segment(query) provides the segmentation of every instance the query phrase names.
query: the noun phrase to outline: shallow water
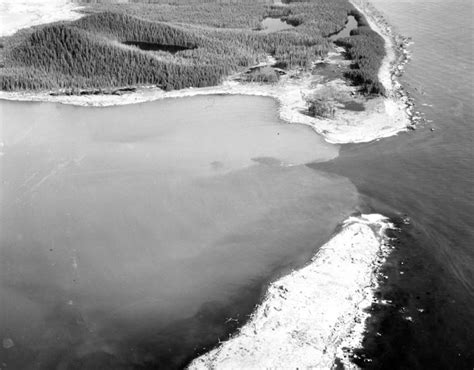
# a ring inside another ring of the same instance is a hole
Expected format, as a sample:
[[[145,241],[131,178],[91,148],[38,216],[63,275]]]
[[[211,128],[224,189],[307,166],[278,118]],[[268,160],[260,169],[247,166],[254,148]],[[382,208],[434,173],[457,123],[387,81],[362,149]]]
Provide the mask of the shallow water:
[[[27,368],[35,364],[46,369],[73,366],[77,368],[118,368],[122,366],[169,367],[180,366],[196,350],[224,336],[240,322],[258,299],[260,286],[277,272],[303,264],[327,239],[337,224],[353,211],[357,201],[356,189],[346,179],[309,169],[305,163],[332,159],[338,155],[338,147],[326,143],[307,127],[286,124],[278,119],[277,105],[272,99],[238,96],[209,96],[109,108],[88,108],[36,103],[1,102],[3,154],[0,158],[1,174],[1,279],[2,315],[0,323],[2,338],[8,345],[1,349],[2,360],[11,368]],[[231,323],[224,320],[233,314]]]

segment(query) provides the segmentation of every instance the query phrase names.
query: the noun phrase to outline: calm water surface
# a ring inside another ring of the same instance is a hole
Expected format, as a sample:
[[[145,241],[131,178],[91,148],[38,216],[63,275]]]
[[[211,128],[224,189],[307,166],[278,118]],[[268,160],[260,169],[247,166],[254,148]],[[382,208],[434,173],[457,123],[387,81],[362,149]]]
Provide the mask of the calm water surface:
[[[320,245],[326,241],[336,226],[354,210],[358,198],[355,188],[347,179],[308,168],[304,163],[330,160],[338,155],[339,148],[326,143],[308,127],[285,124],[277,118],[277,104],[268,98],[216,96],[174,100],[111,108],[87,108],[35,103],[1,102],[3,154],[0,158],[1,178],[1,284],[2,310],[0,328],[3,344],[0,355],[9,368],[117,368],[133,366],[151,368],[180,366],[198,349],[226,336],[250,311],[258,299],[262,284],[275,274],[305,263]]]

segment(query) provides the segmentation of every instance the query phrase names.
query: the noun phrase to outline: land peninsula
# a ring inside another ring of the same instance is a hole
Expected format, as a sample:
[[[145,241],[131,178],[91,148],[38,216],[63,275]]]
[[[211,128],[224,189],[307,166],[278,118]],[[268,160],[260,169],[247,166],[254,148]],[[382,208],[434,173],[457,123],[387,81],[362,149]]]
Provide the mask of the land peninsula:
[[[406,115],[406,99],[400,102],[399,89],[392,79],[395,57],[391,35],[385,34],[356,6],[347,0],[289,1],[275,3],[271,0],[219,0],[207,1],[161,0],[129,2],[106,0],[80,2],[72,21],[65,21],[28,28],[1,38],[0,61],[0,99],[52,101],[74,104],[97,106],[136,103],[164,98],[208,94],[237,94],[270,96],[279,100],[281,117],[288,122],[310,125],[331,143],[364,142],[395,134],[410,125]],[[273,19],[290,26],[280,30],[265,29],[266,19]],[[337,35],[347,27],[348,17],[356,19],[356,26],[343,36]]]

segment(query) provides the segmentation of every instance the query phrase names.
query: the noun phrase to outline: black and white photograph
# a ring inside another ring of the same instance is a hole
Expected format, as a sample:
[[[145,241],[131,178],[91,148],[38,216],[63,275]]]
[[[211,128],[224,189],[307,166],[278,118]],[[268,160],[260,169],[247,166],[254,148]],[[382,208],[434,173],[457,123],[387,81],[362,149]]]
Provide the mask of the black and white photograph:
[[[301,369],[474,370],[474,2],[470,0],[0,0],[0,370],[254,370]]]

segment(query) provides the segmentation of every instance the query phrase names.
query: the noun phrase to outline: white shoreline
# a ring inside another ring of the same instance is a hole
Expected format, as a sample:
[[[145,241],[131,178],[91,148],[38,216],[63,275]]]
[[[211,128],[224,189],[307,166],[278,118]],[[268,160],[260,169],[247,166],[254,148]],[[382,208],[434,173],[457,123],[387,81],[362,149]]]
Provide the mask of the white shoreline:
[[[278,83],[273,85],[253,83],[243,83],[229,79],[219,86],[206,88],[191,88],[167,92],[157,88],[141,88],[137,92],[124,95],[117,95],[51,96],[47,93],[40,94],[0,92],[0,99],[8,100],[50,102],[83,106],[101,107],[142,103],[170,98],[179,98],[203,95],[239,95],[262,96],[274,98],[279,102],[279,108],[280,118],[289,123],[296,123],[310,126],[328,142],[341,144],[346,143],[357,143],[368,142],[382,138],[392,136],[406,129],[410,123],[403,104],[394,99],[376,98],[369,100],[366,105],[366,111],[360,112],[339,109],[333,119],[316,119],[305,114],[306,106],[304,96],[330,85],[334,86],[339,90],[349,91],[354,89],[341,80],[336,80],[324,85],[310,86],[311,80],[303,77],[293,78],[286,76]]]
[[[81,7],[69,0],[0,0],[0,36],[9,36],[21,29],[47,23],[50,23],[63,20],[76,20],[84,15],[77,12]]]
[[[365,328],[365,321],[369,315],[366,311],[375,299],[374,292],[377,286],[378,271],[390,250],[386,230],[394,227],[385,216],[375,214],[351,217],[343,223],[342,230],[338,233],[318,251],[309,265],[276,281],[269,286],[263,301],[255,310],[248,323],[243,326],[236,335],[209,352],[197,358],[189,365],[189,369],[252,369],[275,368],[306,368],[329,369],[334,367],[337,358],[348,368],[355,368],[344,348],[354,349],[361,346]]]
[[[395,79],[394,72],[394,65],[397,61],[391,34],[387,27],[379,27],[370,12],[364,13],[372,28],[380,34],[385,39],[386,54],[379,72],[379,78],[388,93],[386,98],[380,97],[369,100],[366,104],[366,111],[360,112],[338,109],[333,119],[319,119],[311,117],[305,114],[306,106],[304,96],[330,85],[344,92],[355,91],[354,87],[349,86],[341,80],[337,80],[324,84],[313,86],[309,74],[302,74],[296,78],[284,77],[274,85],[238,82],[230,78],[218,86],[205,88],[191,88],[168,92],[155,87],[141,87],[135,92],[122,95],[69,95],[51,96],[49,92],[10,92],[0,91],[0,99],[8,100],[50,102],[75,105],[99,107],[142,103],[169,98],[189,97],[199,95],[213,95],[217,94],[263,96],[274,98],[279,102],[280,106],[279,110],[281,119],[289,123],[296,123],[309,125],[328,142],[341,144],[346,143],[359,143],[368,142],[395,135],[411,126],[410,114],[404,94],[400,94],[401,87]],[[367,11],[364,0],[354,0],[359,9]]]

